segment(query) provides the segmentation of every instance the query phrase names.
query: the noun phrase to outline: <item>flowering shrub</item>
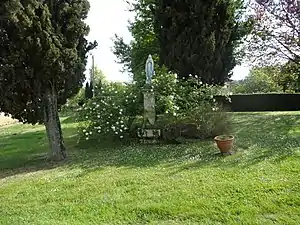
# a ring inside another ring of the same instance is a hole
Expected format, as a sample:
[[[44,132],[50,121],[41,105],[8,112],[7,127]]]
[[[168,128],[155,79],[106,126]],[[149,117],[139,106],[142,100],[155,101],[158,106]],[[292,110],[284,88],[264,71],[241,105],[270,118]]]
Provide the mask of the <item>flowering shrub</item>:
[[[219,87],[214,86],[204,85],[195,77],[191,77],[186,80],[177,80],[176,75],[162,72],[153,79],[152,87],[156,97],[156,110],[158,117],[156,127],[166,129],[179,124],[193,124],[201,134],[202,137],[208,137],[217,134],[227,133],[229,126],[229,117],[217,104],[213,96],[219,91]],[[142,118],[143,112],[143,99],[142,88],[136,84],[125,85],[118,83],[107,83],[96,89],[95,93],[97,93],[93,98],[87,101],[79,111],[79,131],[81,140],[88,140],[92,139],[103,140],[111,139],[118,140],[125,140],[136,135],[136,129],[142,127],[142,120],[138,120],[134,123],[135,118]],[[177,135],[173,135],[175,139]]]
[[[102,138],[107,139],[116,139],[120,140],[128,138],[130,126],[139,109],[139,105],[136,105],[138,97],[135,93],[133,85],[124,85],[117,83],[110,83],[101,86],[97,91],[98,94],[92,99],[87,101],[79,111],[79,128],[80,138],[85,140]]]

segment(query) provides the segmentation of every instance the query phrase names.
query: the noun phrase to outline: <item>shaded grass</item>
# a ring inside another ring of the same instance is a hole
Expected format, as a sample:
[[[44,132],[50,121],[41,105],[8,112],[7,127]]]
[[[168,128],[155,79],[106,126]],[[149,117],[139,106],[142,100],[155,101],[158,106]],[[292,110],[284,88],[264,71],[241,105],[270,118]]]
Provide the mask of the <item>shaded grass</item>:
[[[75,136],[76,124],[70,118],[63,123],[66,140],[71,160],[58,164],[46,162],[41,157],[47,150],[48,146],[43,127],[34,127],[17,125],[0,129],[0,141],[2,145],[0,152],[0,212],[0,224],[201,224],[298,224],[300,220],[300,153],[299,143],[300,129],[300,113],[234,113],[234,122],[236,142],[235,148],[236,154],[226,157],[221,156],[212,141],[208,141],[181,145],[131,145],[127,146],[97,145],[77,145]]]

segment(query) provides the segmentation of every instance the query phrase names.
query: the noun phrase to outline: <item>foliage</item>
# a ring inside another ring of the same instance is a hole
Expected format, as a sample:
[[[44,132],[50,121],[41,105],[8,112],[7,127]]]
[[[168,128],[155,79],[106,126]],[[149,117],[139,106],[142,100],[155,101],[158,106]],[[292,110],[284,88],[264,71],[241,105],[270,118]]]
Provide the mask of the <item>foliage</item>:
[[[155,23],[155,32],[159,41],[160,52],[160,65],[164,65],[174,72],[178,74],[179,78],[186,78],[191,74],[197,74],[202,82],[209,84],[222,84],[230,78],[232,69],[236,66],[237,63],[235,50],[239,47],[245,35],[249,33],[250,21],[246,20],[246,22],[242,21],[243,11],[243,1],[229,0],[193,1],[175,1],[161,0],[156,3],[154,10]]]
[[[300,64],[298,64],[293,61],[289,61],[281,67],[280,73],[277,74],[274,78],[278,85],[282,87],[283,92],[289,91],[293,91],[298,92],[300,91],[299,84],[300,86]]]
[[[97,91],[98,94],[93,98],[85,103],[79,111],[79,118],[80,123],[79,130],[81,140],[85,139],[87,140],[91,139],[106,140],[110,139],[117,140],[128,138],[130,133],[129,129],[139,110],[137,103],[138,97],[134,91],[135,87],[132,85],[125,85],[118,83],[108,83],[102,85]]]
[[[77,94],[71,98],[68,99],[66,104],[61,107],[60,112],[60,116],[69,116],[73,115],[77,112],[78,108],[82,106],[85,102],[86,101],[85,94],[85,89],[83,88],[81,88]]]
[[[114,45],[113,52],[116,56],[118,60],[117,62],[123,65],[123,70],[133,74],[133,80],[142,84],[145,79],[145,63],[147,59],[149,54],[151,54],[156,65],[158,60],[159,47],[158,42],[156,36],[154,32],[153,21],[153,14],[149,6],[153,5],[153,0],[135,0],[128,4],[131,11],[135,12],[134,21],[129,23],[128,29],[134,39],[129,44],[125,43],[124,39],[116,34],[114,41]],[[160,69],[156,66],[156,73]]]
[[[85,92],[85,98],[87,99],[91,99],[93,96],[93,88],[92,84],[89,83],[91,82],[86,82],[85,89],[84,88]]]
[[[229,20],[224,20],[223,24],[224,31],[217,33],[215,39],[210,41],[215,41],[216,54],[212,57],[211,50],[208,46],[212,47],[212,42],[209,46],[209,40],[204,43],[201,37],[201,41],[195,39],[193,31],[188,38],[184,36],[184,32],[179,29],[177,34],[173,37],[181,37],[181,40],[190,40],[193,36],[193,43],[186,45],[183,44],[180,52],[180,45],[177,45],[170,40],[164,39],[160,36],[160,26],[155,20],[155,15],[166,15],[166,12],[159,14],[161,9],[157,6],[157,2],[152,0],[136,0],[130,4],[131,8],[136,14],[134,21],[130,23],[129,30],[133,37],[133,41],[127,45],[122,37],[116,36],[114,40],[114,53],[118,59],[117,62],[123,65],[123,69],[133,74],[133,79],[138,82],[144,81],[144,65],[149,53],[153,56],[155,64],[162,62],[160,66],[164,63],[169,69],[170,65],[158,57],[166,46],[172,45],[178,54],[177,55],[180,59],[178,63],[182,62],[182,66],[185,70],[183,76],[187,76],[190,74],[195,74],[202,75],[205,82],[205,78],[209,77],[208,73],[213,73],[219,71],[218,69],[212,70],[219,67],[225,69],[225,64],[229,66],[224,73],[227,79],[228,75],[225,73],[230,73],[231,69],[235,66],[237,57],[241,56],[242,52],[240,49],[239,54],[232,54],[234,49],[240,44],[242,37],[249,32],[250,23],[246,18],[246,22],[242,22],[241,17],[244,16],[244,10],[243,1],[236,1],[234,0],[227,4],[225,0],[220,6],[217,2],[209,3],[213,8],[216,4],[220,12],[224,12],[223,16],[227,16]],[[207,35],[212,38],[218,29],[215,27],[211,26],[210,22],[216,26],[220,24],[208,19],[205,25],[213,28],[206,31],[205,26],[194,24],[197,29],[202,29],[203,33],[200,35]],[[196,50],[193,54],[193,62],[186,57],[182,60],[183,56],[189,55],[188,49],[192,48]],[[210,57],[209,59],[211,63],[207,63],[208,59],[203,55],[203,49],[207,49],[207,52]],[[230,37],[230,40],[223,43],[220,37],[224,38],[226,35]],[[222,46],[225,47],[221,52],[216,51]],[[201,68],[196,70],[189,69],[194,67]],[[186,27],[187,32],[189,28],[185,24],[181,27]],[[206,12],[198,15],[207,15],[204,13],[211,13],[206,11]],[[214,56],[221,60],[217,62]],[[179,69],[173,69],[177,74]],[[157,65],[156,71],[161,70]],[[209,16],[210,19],[218,19]],[[200,20],[191,19],[194,22]],[[214,83],[220,83],[217,79]],[[226,6],[223,11],[222,6]],[[193,25],[189,21],[187,24]],[[203,72],[209,68],[211,70]],[[207,83],[212,82],[207,79]],[[201,58],[198,53],[201,52]],[[203,74],[199,74],[202,70]],[[192,3],[187,3],[192,6]],[[163,40],[167,42],[162,43]],[[219,18],[223,21],[223,18]],[[198,52],[196,49],[200,49]]]
[[[220,87],[204,84],[198,78],[190,77],[187,79],[177,83],[173,93],[170,97],[167,106],[166,116],[167,121],[166,126],[167,130],[179,124],[194,124],[199,132],[199,138],[206,138],[221,134],[226,134],[230,132],[230,124],[231,120],[229,114],[225,112],[223,108],[219,105],[214,98]],[[176,134],[175,139],[180,138],[180,133],[179,138]]]
[[[215,86],[204,85],[197,79],[191,77],[184,82],[178,82],[175,75],[170,73],[162,73],[157,75],[153,81],[153,89],[156,99],[156,111],[158,115],[156,126],[163,129],[170,126],[180,123],[189,124],[195,124],[202,133],[201,137],[206,138],[212,136],[216,133],[228,132],[230,120],[228,117],[217,104],[213,97],[220,87]],[[102,140],[105,139],[127,139],[130,137],[136,137],[136,128],[141,128],[143,123],[139,119],[143,114],[143,89],[136,84],[130,84],[124,85],[116,83],[108,83],[100,87],[97,95],[86,103],[81,109],[79,119],[81,123],[79,131],[81,138]]]
[[[105,75],[101,69],[99,69],[96,65],[94,68],[94,72],[92,80],[94,84],[96,84],[99,88],[99,84],[101,86],[102,83],[106,83],[107,81]],[[92,68],[90,71],[90,74],[92,74]]]
[[[291,61],[299,65],[300,63],[300,44],[299,40],[300,34],[300,4],[298,0],[267,0],[269,1],[256,0],[256,2],[252,4],[252,12],[254,12],[253,17],[256,22],[252,34],[250,35],[249,50],[249,57],[255,62],[259,64],[270,65],[276,64],[279,62]]]
[[[49,86],[54,87],[58,95],[58,107],[66,102],[66,99],[76,94],[81,87],[83,81],[86,62],[86,53],[95,46],[89,44],[85,38],[89,31],[88,27],[83,21],[86,17],[90,6],[86,0],[81,0],[76,3],[68,4],[63,1],[59,2],[55,7],[51,5],[51,1],[45,1],[45,3],[36,0],[32,0],[24,2],[18,0],[1,2],[0,9],[2,17],[1,22],[1,29],[2,33],[0,45],[1,51],[0,63],[1,67],[1,110],[10,114],[21,121],[30,123],[43,122],[43,102],[45,90],[49,89]]]
[[[87,53],[96,46],[96,43],[88,43],[85,37],[88,33],[89,29],[85,22],[89,8],[89,4],[87,0],[79,0],[71,3],[67,1],[59,1],[54,4],[52,0],[43,1],[35,0],[22,1],[20,0],[5,0],[0,3],[1,24],[0,51],[0,101],[0,105],[1,111],[12,115],[12,117],[24,122],[35,124],[36,122],[45,123],[50,145],[52,151],[51,155],[60,159],[66,157],[58,114],[58,108],[66,102],[67,98],[74,96],[80,89],[84,80],[84,73],[87,60]]]
[[[233,81],[229,84],[231,92],[236,94],[245,93],[263,93],[278,92],[276,93],[285,92],[297,92],[299,84],[299,72],[297,64],[289,62],[283,65],[269,66],[262,66],[264,67],[257,66],[251,69],[250,73],[244,80],[238,81]]]
[[[256,67],[251,70],[250,73],[245,79],[238,82],[232,84],[230,88],[232,93],[236,94],[249,93],[265,93],[276,92],[280,92],[281,90],[280,86],[274,81],[276,75],[274,75],[279,73],[278,69],[275,67]]]

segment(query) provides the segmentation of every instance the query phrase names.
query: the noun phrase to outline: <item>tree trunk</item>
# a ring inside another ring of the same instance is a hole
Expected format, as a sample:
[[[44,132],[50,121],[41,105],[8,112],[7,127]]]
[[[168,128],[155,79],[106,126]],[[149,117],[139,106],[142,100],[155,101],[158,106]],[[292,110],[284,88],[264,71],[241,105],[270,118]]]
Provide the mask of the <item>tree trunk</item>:
[[[62,133],[61,126],[58,113],[57,102],[57,94],[54,87],[47,89],[44,98],[44,123],[46,128],[47,134],[49,140],[50,150],[49,155],[50,159],[58,160],[62,160],[66,158],[67,158],[66,150],[64,144]]]

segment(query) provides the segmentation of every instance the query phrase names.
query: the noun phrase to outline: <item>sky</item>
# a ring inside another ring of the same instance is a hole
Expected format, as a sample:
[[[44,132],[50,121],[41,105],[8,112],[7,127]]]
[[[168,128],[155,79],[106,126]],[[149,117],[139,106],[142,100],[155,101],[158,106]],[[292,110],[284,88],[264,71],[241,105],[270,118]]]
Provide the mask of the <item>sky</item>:
[[[122,37],[123,37],[126,42],[130,42],[133,38],[127,28],[128,20],[133,20],[135,14],[127,11],[127,3],[123,0],[113,0],[105,1],[105,5],[101,0],[89,0],[91,6],[90,11],[88,17],[86,21],[90,28],[90,33],[87,39],[91,41],[97,40],[99,46],[90,53],[94,55],[95,61],[95,65],[103,71],[108,80],[117,81],[128,81],[129,77],[128,74],[123,74],[120,72],[121,66],[115,62],[116,58],[112,52],[113,41],[112,40],[115,34],[117,34]],[[249,67],[241,65],[243,66],[237,66],[234,70],[232,79],[236,80],[243,79],[249,72]],[[88,69],[92,66],[91,59],[91,55],[88,62],[87,69]]]

